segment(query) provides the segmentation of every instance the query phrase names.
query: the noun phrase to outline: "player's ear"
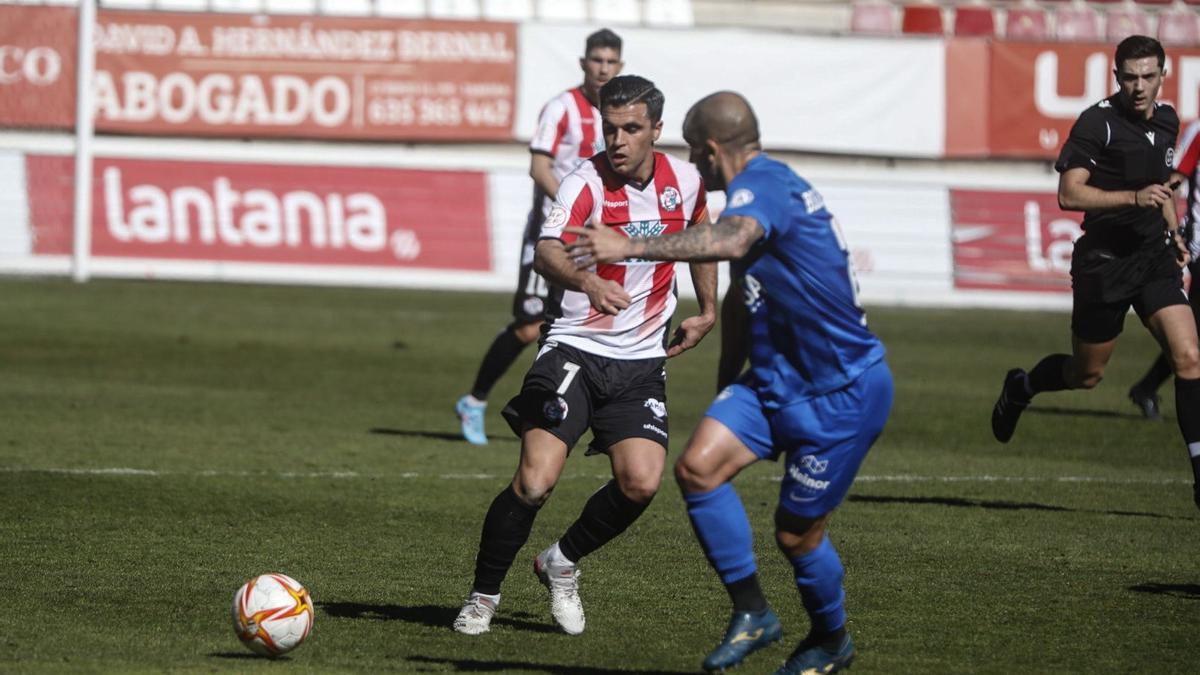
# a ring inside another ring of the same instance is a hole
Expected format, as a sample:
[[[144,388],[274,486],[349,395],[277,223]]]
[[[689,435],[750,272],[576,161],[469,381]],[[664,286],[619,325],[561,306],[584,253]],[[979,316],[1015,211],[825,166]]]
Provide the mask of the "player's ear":
[[[659,140],[663,127],[663,122],[661,119],[654,124],[653,141],[656,142]]]
[[[579,58],[579,64],[581,71],[586,73],[587,71],[586,65],[587,61],[587,57],[585,56]]]
[[[623,69],[624,63],[623,59],[622,61],[618,61],[615,69],[611,77],[616,77],[620,75]]]

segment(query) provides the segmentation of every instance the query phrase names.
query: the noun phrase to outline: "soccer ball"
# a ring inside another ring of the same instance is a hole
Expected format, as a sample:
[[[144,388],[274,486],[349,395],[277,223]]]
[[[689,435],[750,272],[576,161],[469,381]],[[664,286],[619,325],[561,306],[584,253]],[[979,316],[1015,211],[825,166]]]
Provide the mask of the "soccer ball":
[[[312,601],[308,592],[299,582],[283,574],[273,573],[259,576],[250,580],[235,593],[232,606],[232,618],[234,631],[243,644],[256,653],[267,656],[278,656],[293,650],[303,642],[310,632],[314,618]]]

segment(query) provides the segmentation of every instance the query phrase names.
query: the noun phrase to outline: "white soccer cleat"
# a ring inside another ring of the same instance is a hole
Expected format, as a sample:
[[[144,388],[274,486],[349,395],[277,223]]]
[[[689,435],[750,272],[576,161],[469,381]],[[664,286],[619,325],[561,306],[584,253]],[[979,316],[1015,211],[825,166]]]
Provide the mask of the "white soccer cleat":
[[[585,618],[581,600],[578,593],[578,581],[580,573],[574,564],[555,564],[547,560],[552,549],[547,549],[534,558],[534,571],[541,583],[549,589],[551,602],[551,613],[555,621],[567,634],[574,635],[581,634],[585,627]]]
[[[496,611],[498,596],[496,600],[478,593],[471,593],[455,620],[453,626],[454,630],[461,633],[471,635],[478,635],[489,631],[491,621]]]

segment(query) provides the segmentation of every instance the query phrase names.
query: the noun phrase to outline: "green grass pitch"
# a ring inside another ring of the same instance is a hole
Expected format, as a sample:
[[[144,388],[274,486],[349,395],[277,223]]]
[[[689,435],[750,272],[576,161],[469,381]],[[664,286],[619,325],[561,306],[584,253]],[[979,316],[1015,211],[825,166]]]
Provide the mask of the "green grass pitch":
[[[497,412],[518,386],[532,348],[497,387],[487,421],[493,442],[479,449],[457,440],[452,402],[468,387],[484,348],[507,319],[508,295],[161,283],[5,280],[0,292],[0,672],[525,672],[530,673],[693,672],[723,631],[729,603],[691,534],[678,492],[668,475],[654,504],[631,530],[581,564],[588,631],[574,638],[552,630],[545,595],[530,571],[532,554],[561,534],[608,473],[607,460],[575,454],[505,585],[501,611],[489,634],[470,639],[448,628],[469,586],[482,515],[513,471],[519,447]],[[1171,388],[1164,389],[1165,424],[1141,421],[1123,394],[1153,357],[1153,343],[1132,316],[1104,384],[1096,391],[1043,396],[1027,414],[1009,446],[992,441],[987,418],[1005,370],[1069,346],[1065,314],[871,308],[871,323],[887,344],[898,391],[891,419],[831,529],[846,566],[847,605],[861,673],[1194,672],[1200,659],[1200,546],[1185,453],[1176,428]],[[307,644],[280,661],[255,658],[233,638],[228,615],[232,592],[252,575],[281,571],[307,584],[317,605],[316,624]],[[770,523],[781,467],[762,462],[736,481],[753,521],[764,589],[785,622],[785,642],[751,657],[741,672],[771,672],[808,628],[786,561],[774,549]],[[715,336],[668,366],[673,459],[713,393],[717,340]]]

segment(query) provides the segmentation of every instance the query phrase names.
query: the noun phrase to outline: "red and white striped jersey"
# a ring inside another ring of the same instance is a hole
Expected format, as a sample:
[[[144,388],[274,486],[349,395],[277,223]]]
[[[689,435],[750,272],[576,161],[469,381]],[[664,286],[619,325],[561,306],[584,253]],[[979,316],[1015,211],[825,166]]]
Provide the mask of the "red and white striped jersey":
[[[654,172],[648,184],[639,186],[614,171],[603,153],[590,158],[562,181],[555,203],[542,229],[541,239],[554,238],[569,244],[576,236],[562,232],[565,226],[595,225],[619,229],[627,237],[663,236],[707,220],[705,189],[700,175],[690,163],[654,152]],[[586,352],[617,359],[641,359],[665,356],[666,328],[676,306],[675,263],[631,259],[612,264],[602,264],[592,268],[600,277],[621,283],[633,302],[616,316],[595,311],[585,293],[559,289],[552,295],[547,315],[551,321],[546,339],[570,345]]]
[[[1184,220],[1184,231],[1189,249],[1195,261],[1200,252],[1200,237],[1197,233],[1196,223],[1200,221],[1200,120],[1190,122],[1181,135],[1176,156],[1176,169],[1187,177],[1188,183],[1187,209],[1183,215]]]
[[[603,151],[605,146],[601,126],[601,114],[586,98],[580,86],[564,92],[547,102],[540,113],[536,131],[530,143],[530,152],[544,154],[553,158],[553,172],[556,179],[561,180],[581,163],[594,155]],[[544,216],[550,210],[553,200],[536,188],[534,208],[541,208]]]

